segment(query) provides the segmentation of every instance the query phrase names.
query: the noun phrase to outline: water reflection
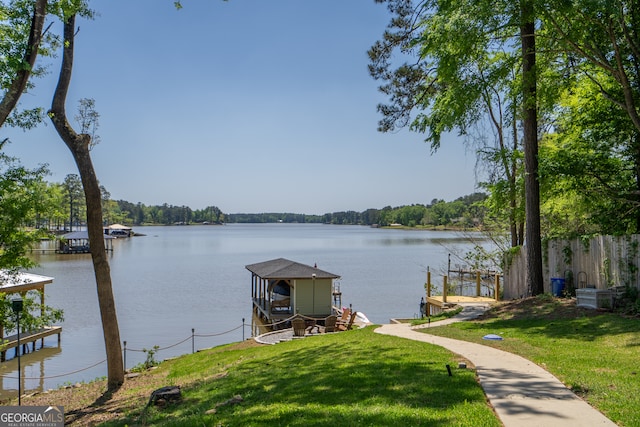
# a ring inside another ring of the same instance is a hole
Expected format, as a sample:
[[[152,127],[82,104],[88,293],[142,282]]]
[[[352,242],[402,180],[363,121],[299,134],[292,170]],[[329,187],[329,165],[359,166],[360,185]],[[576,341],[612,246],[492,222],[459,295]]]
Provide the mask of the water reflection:
[[[7,356],[13,356],[12,358],[0,364],[0,387],[2,390],[2,401],[12,398],[17,398],[18,388],[18,377],[20,377],[21,383],[21,389],[24,391],[41,391],[45,389],[45,382],[46,372],[45,367],[46,361],[61,353],[61,347],[58,345],[54,347],[47,346],[38,348],[35,352],[25,354],[21,354],[21,372],[18,376],[18,362],[13,350],[7,352]],[[57,338],[50,338],[44,338],[49,346],[49,341],[53,341],[57,342]]]
[[[449,245],[456,244],[467,243],[468,241],[465,237],[445,239],[441,238],[430,238],[408,237],[403,237],[401,238],[388,238],[384,239],[372,240],[371,243],[377,243],[384,246],[399,245],[426,245],[430,244],[437,245]]]

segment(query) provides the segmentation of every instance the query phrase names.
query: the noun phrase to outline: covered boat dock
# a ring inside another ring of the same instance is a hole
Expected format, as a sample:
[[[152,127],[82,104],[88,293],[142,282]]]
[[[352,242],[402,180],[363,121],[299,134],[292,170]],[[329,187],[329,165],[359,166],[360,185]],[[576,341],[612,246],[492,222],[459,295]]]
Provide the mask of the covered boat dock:
[[[245,266],[251,273],[251,291],[254,315],[263,323],[267,325],[272,325],[287,319],[296,314],[312,318],[323,319],[332,314],[333,310],[332,301],[334,288],[332,283],[341,276],[317,268],[282,258],[281,258]]]
[[[60,237],[57,253],[68,254],[90,253],[90,243],[87,231],[77,231],[73,232],[67,233]],[[104,239],[105,249],[112,252],[113,248],[112,240],[117,238],[113,236],[104,234]]]
[[[132,228],[121,224],[112,224],[104,228],[104,234],[110,236],[122,238],[131,237],[133,232]]]
[[[38,292],[40,297],[41,314],[44,310],[45,304],[45,295],[44,291],[45,285],[53,283],[53,278],[51,277],[28,273],[24,273],[10,274],[4,271],[0,271],[0,292],[6,294],[19,294],[24,297],[27,292],[34,290]],[[41,340],[41,346],[44,346],[44,338],[54,334],[58,336],[58,346],[60,343],[60,338],[62,327],[58,326],[51,326],[29,331],[21,331],[19,338],[19,343],[25,350],[28,344],[32,343],[32,350],[35,351],[37,341]],[[7,349],[16,348],[16,356],[19,352],[18,345],[18,337],[17,333],[9,336],[4,335],[4,327],[0,324],[0,340],[2,344],[0,347],[0,361],[4,362],[6,359],[6,353]]]

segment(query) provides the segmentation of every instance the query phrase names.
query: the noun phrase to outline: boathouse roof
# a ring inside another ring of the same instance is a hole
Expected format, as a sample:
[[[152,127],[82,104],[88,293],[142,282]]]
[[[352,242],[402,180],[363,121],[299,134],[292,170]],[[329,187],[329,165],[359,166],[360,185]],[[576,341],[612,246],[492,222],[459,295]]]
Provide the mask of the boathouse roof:
[[[298,279],[311,278],[315,277],[319,279],[336,279],[341,276],[321,270],[316,267],[310,266],[282,258],[249,265],[245,268],[263,279]]]
[[[84,230],[80,230],[82,231],[76,231],[67,233],[62,235],[61,237],[68,240],[89,240],[88,231]],[[115,237],[113,236],[108,235],[104,235],[103,238],[108,240],[111,239],[115,239]]]
[[[45,285],[53,282],[53,278],[46,276],[23,272],[20,272],[13,274],[5,270],[0,270],[0,292],[7,293],[25,292],[30,290],[43,288]]]
[[[132,227],[130,227],[120,224],[113,224],[109,226],[105,228],[107,228],[111,230],[132,230]]]

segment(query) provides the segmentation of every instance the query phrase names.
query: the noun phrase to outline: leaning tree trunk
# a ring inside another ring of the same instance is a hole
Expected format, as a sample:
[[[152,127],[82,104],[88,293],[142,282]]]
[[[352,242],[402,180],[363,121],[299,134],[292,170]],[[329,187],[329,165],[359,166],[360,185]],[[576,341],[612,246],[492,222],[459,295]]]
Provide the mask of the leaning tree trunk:
[[[70,150],[78,167],[85,193],[87,212],[87,226],[92,258],[94,269],[105,344],[108,368],[108,383],[109,389],[117,388],[124,380],[124,371],[118,324],[113,294],[109,263],[107,259],[103,233],[101,195],[98,181],[90,157],[89,146],[92,138],[86,134],[77,134],[66,120],[65,101],[72,73],[73,59],[75,16],[71,16],[64,24],[64,42],[62,66],[51,109],[49,114],[58,133]]]
[[[5,96],[0,103],[0,127],[4,124],[6,120],[18,103],[19,99],[26,87],[37,56],[38,51],[42,36],[46,14],[47,0],[37,0],[34,5],[34,9],[28,43],[23,58],[23,67],[17,73],[7,90]]]
[[[536,58],[534,9],[532,0],[522,0],[521,7],[521,38],[523,65],[523,99],[524,111],[523,126],[525,169],[525,202],[526,216],[525,243],[527,259],[527,273],[526,278],[527,288],[530,295],[536,295],[544,293],[542,267],[542,258],[540,216],[540,193],[538,175],[537,107],[536,92]]]

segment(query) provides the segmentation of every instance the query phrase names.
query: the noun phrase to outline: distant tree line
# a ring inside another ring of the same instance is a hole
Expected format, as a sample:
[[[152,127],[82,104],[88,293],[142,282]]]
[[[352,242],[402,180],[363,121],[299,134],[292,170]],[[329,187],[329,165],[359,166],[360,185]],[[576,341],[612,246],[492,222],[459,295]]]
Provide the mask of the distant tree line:
[[[109,211],[105,211],[105,219],[112,223],[118,222],[136,225],[150,224],[161,225],[173,225],[177,224],[181,225],[198,223],[217,224],[221,224],[225,222],[225,214],[216,206],[209,206],[203,209],[193,209],[187,206],[176,206],[165,203],[160,205],[147,206],[141,203],[133,203],[122,200],[118,200],[113,203],[113,207]],[[111,218],[107,217],[111,214]]]
[[[285,213],[243,213],[226,215],[226,222],[233,223],[311,223],[369,225],[388,226],[397,224],[408,227],[422,227],[451,226],[468,228],[482,226],[484,219],[484,211],[483,202],[487,199],[487,195],[483,193],[474,193],[449,202],[435,198],[427,205],[417,204],[395,207],[388,206],[381,209],[368,209],[362,212],[352,211],[343,211],[316,215]]]
[[[101,187],[104,225],[119,223],[132,226],[138,225],[177,225],[200,224],[245,223],[322,223],[326,224],[382,226],[399,225],[409,227],[447,227],[451,226],[467,228],[483,226],[486,209],[483,204],[489,197],[483,193],[476,193],[458,198],[449,202],[439,199],[434,199],[428,204],[416,204],[395,207],[387,206],[381,209],[368,209],[362,212],[352,211],[342,211],[317,215],[298,213],[242,213],[226,214],[214,204],[203,209],[196,209],[183,205],[178,206],[165,203],[161,205],[148,205],[121,200],[113,200],[106,188]],[[69,174],[62,183],[51,183],[43,182],[38,188],[40,200],[47,200],[47,209],[34,216],[23,218],[23,225],[39,229],[66,231],[73,231],[86,224],[86,208],[82,186],[78,175]]]
[[[35,215],[22,215],[20,219],[22,226],[55,231],[73,231],[86,225],[86,205],[84,193],[80,177],[74,174],[67,175],[62,183],[50,183],[43,180],[43,176],[48,172],[43,167],[43,171],[37,171],[39,184],[30,190],[36,200],[41,201],[43,206]],[[174,206],[166,203],[162,205],[147,206],[141,203],[133,203],[122,200],[112,200],[109,192],[101,185],[101,194],[104,225],[119,223],[130,225],[141,225],[145,224],[164,225],[200,223],[222,224],[225,220],[225,215],[217,206],[210,206],[203,209],[194,210],[187,206]],[[5,172],[0,178],[0,183],[16,181],[14,177],[5,177],[7,173],[0,167],[0,172]],[[36,172],[30,172],[35,176]]]

